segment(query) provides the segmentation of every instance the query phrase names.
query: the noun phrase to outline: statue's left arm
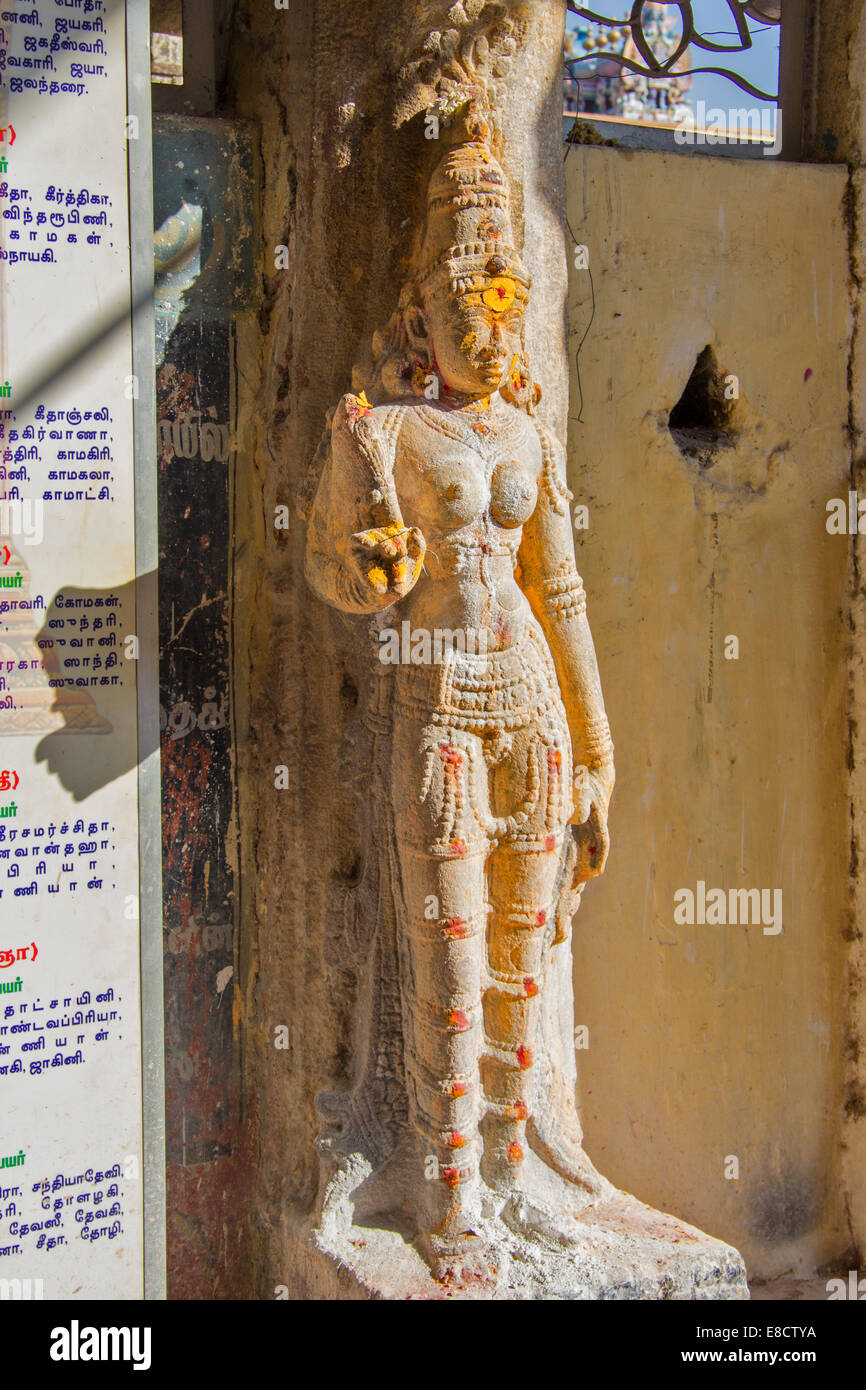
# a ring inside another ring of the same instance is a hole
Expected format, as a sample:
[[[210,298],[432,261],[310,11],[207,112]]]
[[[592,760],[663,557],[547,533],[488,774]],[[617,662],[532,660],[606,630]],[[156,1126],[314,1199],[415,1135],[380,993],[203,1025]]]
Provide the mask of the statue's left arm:
[[[532,517],[525,525],[518,559],[521,585],[544,632],[554,660],[571,735],[574,760],[574,825],[590,821],[598,843],[582,877],[602,872],[608,849],[607,814],[615,777],[611,735],[605,710],[594,645],[586,613],[586,598],[582,581],[577,571],[563,447],[544,426],[537,427],[544,454],[538,501]]]

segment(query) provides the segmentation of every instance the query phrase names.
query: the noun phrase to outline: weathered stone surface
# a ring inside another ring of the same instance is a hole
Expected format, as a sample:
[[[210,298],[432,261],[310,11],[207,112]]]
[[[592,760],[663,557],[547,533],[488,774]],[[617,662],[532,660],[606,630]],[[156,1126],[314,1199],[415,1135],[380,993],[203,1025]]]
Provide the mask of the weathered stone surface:
[[[573,1094],[570,926],[585,881],[603,871],[608,851],[607,814],[614,781],[613,754],[574,546],[562,444],[535,416],[544,395],[527,358],[524,320],[532,279],[516,245],[498,95],[528,29],[521,8],[453,8],[454,31],[427,36],[423,62],[406,64],[397,121],[426,109],[427,130],[444,148],[430,180],[399,305],[336,410],[318,455],[321,472],[307,517],[306,577],[324,600],[348,615],[369,615],[370,676],[362,705],[372,758],[372,782],[357,799],[363,842],[361,876],[340,901],[339,923],[364,989],[353,1086],[320,1096],[323,1152],[339,1164],[323,1198],[319,1246],[347,1263],[366,1285],[388,1254],[403,1273],[390,1286],[414,1297],[413,1252],[421,1252],[440,1286],[501,1296],[599,1296],[600,1289],[676,1290],[684,1297],[713,1284],[676,1243],[703,1240],[615,1192],[586,1160]],[[413,1244],[384,1234],[360,1244],[355,1207],[408,1224]],[[742,1265],[732,1253],[729,1273],[742,1289]]]
[[[866,7],[841,0],[824,0],[806,7],[803,142],[805,158],[848,166],[844,205],[848,240],[851,329],[847,366],[849,397],[847,421],[850,473],[845,482],[862,499],[866,490],[866,330],[863,289],[866,266],[866,90]],[[862,578],[866,564],[866,543],[861,518],[860,529],[853,539],[852,584],[847,619],[851,638],[847,719],[850,814],[850,922],[843,931],[848,944],[844,1122],[841,1146],[845,1214],[853,1245],[862,1252],[866,1246],[866,1016],[866,936],[861,925],[866,915],[866,878],[862,871],[866,799],[864,732],[866,725],[866,663],[863,658],[866,611]]]
[[[312,23],[301,22],[292,57],[310,57],[313,86],[286,195],[293,297],[275,285],[262,446],[300,489],[307,535],[292,535],[292,575],[272,573],[273,684],[262,678],[255,729],[266,751],[278,747],[266,728],[269,705],[283,742],[263,763],[286,762],[299,774],[282,812],[257,805],[258,939],[245,966],[245,1011],[291,1027],[290,1057],[270,1056],[266,1036],[246,1064],[260,1146],[261,1223],[267,1247],[262,1276],[314,1297],[744,1297],[743,1265],[736,1253],[617,1192],[586,1159],[575,1105],[570,925],[583,883],[604,868],[613,761],[580,578],[576,572],[562,448],[567,401],[559,90],[563,5],[465,4],[405,6],[384,21],[377,7],[312,6]],[[399,665],[391,678],[380,661],[382,617],[399,630],[405,614],[412,630],[463,632],[469,652]],[[340,43],[338,18],[365,36],[365,62]],[[301,549],[309,582],[344,617],[334,619],[301,588]],[[445,141],[424,140],[424,112],[441,116]]]
[[[749,1298],[742,1259],[734,1249],[667,1215],[655,1211],[630,1196],[615,1191],[596,1206],[566,1220],[518,1198],[504,1216],[482,1222],[480,1233],[492,1257],[467,1266],[458,1279],[435,1280],[417,1250],[396,1231],[378,1228],[373,1224],[352,1224],[351,1175],[345,1172],[328,1188],[321,1225],[314,1236],[319,1252],[339,1267],[339,1277],[331,1275],[334,1294],[354,1285],[362,1296],[381,1299],[578,1300],[733,1300]]]

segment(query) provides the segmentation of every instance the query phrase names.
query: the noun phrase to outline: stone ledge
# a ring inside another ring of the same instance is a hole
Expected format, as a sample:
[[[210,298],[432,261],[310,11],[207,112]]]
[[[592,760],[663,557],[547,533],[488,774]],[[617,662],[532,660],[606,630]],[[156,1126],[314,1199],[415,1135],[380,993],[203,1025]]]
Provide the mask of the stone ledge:
[[[745,1264],[736,1249],[671,1216],[657,1211],[619,1191],[554,1229],[538,1230],[539,1213],[520,1198],[509,1214],[484,1222],[481,1232],[485,1248],[494,1252],[493,1258],[459,1282],[437,1282],[414,1245],[396,1230],[374,1225],[353,1225],[351,1218],[351,1192],[348,1184],[339,1198],[327,1202],[317,1229],[312,1220],[294,1228],[293,1261],[305,1297],[330,1299],[515,1301],[748,1300]]]

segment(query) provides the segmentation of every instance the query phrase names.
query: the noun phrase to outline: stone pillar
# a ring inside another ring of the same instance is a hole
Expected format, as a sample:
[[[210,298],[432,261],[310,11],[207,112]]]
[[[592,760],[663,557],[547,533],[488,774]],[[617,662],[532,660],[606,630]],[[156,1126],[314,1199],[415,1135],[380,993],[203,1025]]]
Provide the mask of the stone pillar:
[[[243,457],[237,492],[236,671],[249,671],[249,708],[238,707],[241,774],[239,840],[243,883],[238,1019],[252,1169],[240,1256],[252,1266],[257,1296],[324,1297],[438,1297],[442,1293],[409,1246],[365,1234],[365,1226],[328,1230],[327,1164],[320,1165],[316,1096],[344,1092],[380,1018],[358,1007],[365,986],[348,968],[354,922],[339,922],[361,873],[362,838],[349,785],[359,697],[359,628],[324,606],[304,581],[305,514],[309,516],[326,416],[348,391],[361,392],[352,372],[395,307],[417,248],[430,180],[443,149],[423,132],[444,62],[463,62],[463,41],[480,33],[499,44],[498,24],[516,18],[520,41],[502,48],[496,109],[499,157],[509,184],[515,246],[530,266],[534,286],[526,321],[526,353],[545,392],[538,410],[540,429],[564,438],[568,406],[565,307],[567,273],[561,126],[561,66],[565,0],[442,0],[292,0],[286,9],[250,1],[239,6],[228,84],[238,113],[261,126],[262,303],[258,333],[240,347],[238,370]],[[737,1252],[620,1194],[599,1178],[608,1208],[597,1226],[588,1220],[576,1237],[585,1254],[528,1255],[519,1296],[495,1281],[480,1297],[543,1296],[550,1285],[559,1297],[744,1297],[744,1272]],[[573,1078],[573,1058],[564,1060],[562,1075]],[[545,468],[561,467],[548,449]],[[461,1284],[456,1296],[477,1296]]]
[[[849,235],[852,329],[849,355],[851,488],[862,499],[866,494],[866,303],[863,280],[866,257],[866,9],[854,0],[822,0],[809,9],[806,34],[803,157],[812,161],[847,164],[849,171],[847,206]],[[852,1237],[861,1265],[866,1251],[866,931],[866,880],[863,873],[863,857],[866,852],[866,602],[862,585],[866,567],[866,545],[857,534],[851,538],[852,553],[850,610],[847,616],[851,635],[850,697],[848,730],[851,808],[851,834],[849,850],[850,898],[848,991],[849,1027],[844,1043],[848,1069],[844,1132],[843,1168]]]
[[[332,883],[351,876],[359,844],[351,800],[341,783],[337,755],[356,700],[341,622],[310,594],[303,576],[304,531],[295,506],[319,442],[328,409],[350,385],[353,362],[398,296],[418,205],[437,154],[436,141],[425,142],[419,159],[418,126],[394,128],[398,73],[433,28],[447,26],[450,6],[395,0],[292,0],[288,8],[241,3],[230,53],[229,90],[238,115],[255,119],[261,128],[262,336],[240,348],[240,413],[248,470],[238,485],[236,666],[250,671],[250,706],[240,710],[242,904],[241,959],[243,1081],[258,1184],[250,1202],[256,1232],[249,1249],[261,1297],[281,1283],[299,1291],[300,1271],[286,1268],[287,1230],[314,1201],[319,1179],[314,1094],[348,1074],[353,980],[338,968],[324,976],[325,929]],[[560,49],[565,0],[546,0],[532,15],[533,41],[525,47],[503,119],[517,188],[519,235],[532,240],[537,296],[528,327],[553,423],[561,431],[567,411],[565,324],[566,265],[562,229]],[[290,529],[274,529],[275,508],[290,507]],[[288,788],[275,789],[275,767],[288,767]]]

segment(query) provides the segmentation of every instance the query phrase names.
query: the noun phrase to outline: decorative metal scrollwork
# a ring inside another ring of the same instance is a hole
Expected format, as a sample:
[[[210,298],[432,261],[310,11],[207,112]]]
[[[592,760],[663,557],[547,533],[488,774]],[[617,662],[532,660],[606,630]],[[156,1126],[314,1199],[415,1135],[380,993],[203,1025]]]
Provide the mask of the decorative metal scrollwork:
[[[746,52],[753,47],[753,36],[748,19],[770,26],[781,26],[781,6],[778,0],[726,0],[737,33],[731,36],[732,42],[722,43],[699,30],[695,21],[691,0],[672,0],[681,15],[682,33],[674,49],[661,59],[654,51],[643,26],[647,0],[634,0],[629,18],[615,20],[573,0],[567,0],[568,10],[592,23],[618,31],[629,30],[636,56],[632,57],[603,46],[594,49],[591,56],[603,57],[640,76],[656,79],[675,76],[677,63],[681,60],[690,46],[710,53],[733,54]],[[779,94],[765,92],[741,75],[728,68],[714,65],[689,68],[690,74],[711,73],[725,77],[744,91],[760,99],[776,102]],[[569,73],[574,64],[587,59],[577,57],[565,60]]]

